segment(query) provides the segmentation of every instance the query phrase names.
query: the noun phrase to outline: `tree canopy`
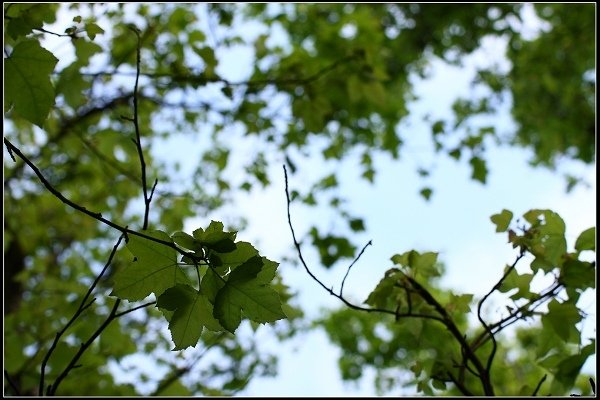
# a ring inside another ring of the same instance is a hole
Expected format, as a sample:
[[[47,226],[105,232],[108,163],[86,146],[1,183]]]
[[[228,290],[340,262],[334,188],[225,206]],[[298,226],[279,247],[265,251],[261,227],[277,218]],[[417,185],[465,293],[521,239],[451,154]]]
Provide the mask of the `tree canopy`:
[[[5,394],[108,395],[231,395],[243,389],[254,376],[275,374],[275,355],[263,351],[250,333],[267,323],[275,341],[289,338],[300,329],[310,329],[294,299],[295,288],[278,273],[279,263],[261,254],[259,245],[236,239],[245,226],[245,216],[233,212],[221,223],[210,215],[232,202],[237,193],[273,186],[272,165],[286,165],[287,217],[293,234],[292,203],[310,207],[325,206],[355,234],[374,227],[346,207],[336,166],[345,161],[356,164],[356,178],[373,183],[379,174],[376,158],[384,156],[401,162],[414,135],[426,139],[435,157],[453,159],[470,167],[470,179],[485,185],[489,171],[487,149],[496,145],[529,149],[531,165],[559,171],[564,160],[595,164],[595,4],[537,4],[530,7],[540,21],[540,30],[533,35],[526,33],[524,4],[110,4],[90,3],[44,4],[4,3],[4,302]],[[435,252],[409,251],[391,256],[392,266],[360,307],[324,286],[321,295],[334,294],[348,306],[328,313],[316,322],[344,352],[339,365],[344,379],[358,379],[366,365],[377,369],[376,386],[383,393],[405,384],[424,394],[536,394],[549,373],[551,382],[544,394],[589,393],[589,384],[580,367],[595,351],[595,341],[583,338],[576,326],[585,316],[577,303],[582,293],[595,289],[595,262],[586,257],[595,250],[595,227],[578,233],[574,249],[567,246],[563,219],[551,210],[533,209],[517,221],[510,210],[499,210],[490,220],[519,254],[513,262],[506,260],[505,275],[490,279],[489,290],[509,296],[511,309],[496,322],[487,322],[482,299],[442,288],[437,281],[444,269]],[[507,63],[482,65],[472,79],[471,96],[456,99],[449,117],[431,116],[427,133],[403,129],[415,97],[415,81],[428,79],[433,61],[458,66],[490,39],[505,42]],[[305,242],[293,235],[288,262],[300,264],[317,281],[302,255],[301,242],[314,246],[324,269],[346,261],[351,266],[363,253],[347,231],[325,230],[312,221]],[[118,384],[113,372],[135,358],[153,363],[160,377],[141,368],[130,370],[140,385]],[[516,127],[508,130],[496,124],[493,116],[503,107],[509,107]],[[542,292],[529,287],[536,272],[554,278]],[[519,326],[513,338],[503,338],[500,331],[530,318],[538,324]],[[423,180],[423,186],[411,189],[428,201],[436,190]],[[333,165],[307,177],[301,174],[317,161]],[[568,191],[582,181],[580,176],[564,173]],[[189,229],[185,221],[200,216],[211,223]],[[425,177],[437,172],[426,165],[415,165],[415,173]],[[526,254],[532,274],[515,268]],[[182,138],[194,139],[194,148],[177,147]],[[493,369],[492,362],[520,367]],[[412,371],[412,379],[403,379],[398,371]],[[480,324],[468,320],[472,311]]]

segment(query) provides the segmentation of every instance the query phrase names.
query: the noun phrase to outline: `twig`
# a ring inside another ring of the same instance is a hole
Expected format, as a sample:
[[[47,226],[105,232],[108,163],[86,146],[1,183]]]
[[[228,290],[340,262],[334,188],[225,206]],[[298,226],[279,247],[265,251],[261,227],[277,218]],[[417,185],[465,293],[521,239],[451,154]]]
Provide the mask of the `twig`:
[[[55,395],[57,389],[61,382],[66,378],[70,371],[78,366],[77,362],[95,340],[102,332],[116,317],[116,311],[120,303],[120,299],[117,299],[108,317],[92,335],[86,342],[81,344],[79,350],[73,357],[70,362],[58,376],[53,384],[48,387],[47,391],[47,395]]]
[[[358,260],[362,255],[367,247],[370,245],[372,245],[372,241],[370,240],[362,249],[358,255],[354,260],[349,266],[343,279],[341,285],[340,292],[340,296],[343,296],[343,290],[345,282],[346,279],[352,267]]]
[[[20,391],[17,385],[9,374],[7,370],[5,368],[4,371],[4,376],[13,390],[15,391],[15,395],[20,396]]]
[[[151,241],[162,244],[171,248],[183,255],[194,258],[194,254],[181,249],[174,244],[175,243],[159,239],[153,237],[117,224],[101,216],[101,213],[95,213],[88,210],[84,207],[77,204],[68,199],[52,186],[35,165],[16,147],[11,143],[8,139],[4,138],[4,144],[25,162],[33,171],[44,186],[56,197],[62,202],[75,209],[121,232],[144,238]]]
[[[133,95],[133,103],[134,115],[131,120],[134,125],[136,139],[135,142],[141,166],[141,178],[145,207],[143,225],[143,230],[146,230],[148,226],[149,208],[151,197],[148,196],[148,192],[146,178],[146,167],[141,141],[138,113],[138,90],[140,71],[141,68],[140,63],[141,62],[140,58],[141,39],[139,31],[134,28],[130,28],[136,35],[138,43],[137,42],[136,63],[136,74]]]
[[[482,316],[482,308],[483,304],[489,297],[493,292],[500,288],[502,284],[508,276],[515,268],[520,259],[524,257],[525,253],[521,252],[517,257],[513,263],[507,270],[500,279],[484,297],[479,301],[477,309],[477,315],[478,319],[484,328],[488,333],[489,337],[492,341],[492,349],[488,357],[484,373],[481,378],[486,380],[490,380],[492,362],[494,357],[497,350],[497,345],[494,333],[488,325],[484,320]]]
[[[118,247],[124,237],[123,233],[119,238],[116,244],[115,244],[103,269],[90,286],[87,292],[83,298],[79,307],[76,311],[73,316],[61,330],[57,333],[53,342],[42,362],[41,367],[40,381],[38,391],[39,396],[43,396],[44,389],[45,369],[47,364],[61,337],[66,331],[84,311],[92,305],[95,299],[87,303],[89,297],[103,275],[112,261]]]
[[[115,314],[115,318],[117,318],[143,308],[156,304],[156,301],[151,301],[153,302],[149,302],[125,311],[121,312]]]
[[[541,379],[537,385],[535,389],[532,394],[532,396],[536,396],[543,383],[547,378],[547,374],[545,374]]]

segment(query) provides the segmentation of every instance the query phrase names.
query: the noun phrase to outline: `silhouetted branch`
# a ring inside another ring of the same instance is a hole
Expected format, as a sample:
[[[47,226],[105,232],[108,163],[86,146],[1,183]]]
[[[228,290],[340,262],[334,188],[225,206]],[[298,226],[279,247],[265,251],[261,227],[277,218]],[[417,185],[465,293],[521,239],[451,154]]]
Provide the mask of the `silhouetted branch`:
[[[500,279],[492,288],[478,303],[477,311],[477,315],[478,319],[482,325],[492,341],[492,349],[488,357],[484,373],[485,373],[485,376],[489,381],[491,372],[491,367],[495,354],[497,350],[497,344],[495,338],[494,333],[488,325],[484,320],[482,316],[482,308],[483,304],[489,297],[493,292],[500,288],[502,284],[508,276],[515,268],[520,259],[524,257],[525,254],[522,250],[513,263],[506,271]]]
[[[532,394],[532,396],[536,396],[543,383],[547,378],[547,374],[545,374],[541,379],[537,385],[535,389]]]
[[[343,289],[345,282],[346,279],[352,267],[358,260],[362,255],[367,247],[370,245],[372,245],[372,241],[370,240],[362,249],[358,255],[354,260],[349,266],[343,279],[341,285],[340,292],[340,296],[343,296]]]
[[[20,391],[17,385],[9,374],[7,370],[5,368],[4,371],[4,376],[13,390],[15,391],[15,395],[20,396]]]
[[[418,282],[408,275],[404,275],[405,279],[426,302],[433,307],[440,316],[408,313],[409,314],[400,314],[398,310],[394,311],[385,309],[373,308],[366,308],[354,305],[344,298],[341,294],[337,294],[314,275],[308,266],[303,256],[300,245],[296,237],[292,222],[290,209],[291,203],[286,165],[283,165],[285,182],[285,190],[287,202],[287,217],[293,240],[299,258],[304,268],[311,278],[316,282],[331,295],[337,298],[350,308],[366,312],[375,312],[394,315],[398,319],[405,316],[407,317],[431,319],[441,322],[452,334],[466,354],[468,359],[472,362],[478,372],[483,388],[485,394],[490,396],[494,395],[493,387],[488,379],[481,361],[476,356],[463,335],[455,324],[453,320],[442,305],[422,286]]]
[[[41,368],[40,381],[38,391],[39,396],[43,396],[44,390],[45,369],[47,364],[61,337],[66,331],[84,311],[92,305],[95,299],[87,303],[87,300],[112,261],[118,247],[124,237],[123,233],[114,246],[104,267],[90,286],[87,292],[83,298],[78,309],[76,311],[73,316],[61,330],[57,332],[54,341],[42,361]]]
[[[152,305],[156,304],[156,301],[151,301],[153,302],[149,302],[125,311],[121,312],[115,314],[115,318],[117,318],[135,311],[139,309],[145,308]]]

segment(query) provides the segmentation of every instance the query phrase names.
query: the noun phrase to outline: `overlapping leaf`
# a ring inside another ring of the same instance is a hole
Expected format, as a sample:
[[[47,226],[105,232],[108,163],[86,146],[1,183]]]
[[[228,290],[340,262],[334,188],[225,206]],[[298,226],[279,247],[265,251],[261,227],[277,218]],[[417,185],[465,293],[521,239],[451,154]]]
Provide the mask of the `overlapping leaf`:
[[[240,324],[243,311],[246,316],[253,321],[261,323],[272,322],[286,317],[281,307],[281,302],[277,293],[263,282],[271,275],[270,271],[259,277],[263,264],[263,259],[258,256],[254,256],[231,272],[226,283],[217,293],[214,305],[214,315],[225,329],[233,333]]]
[[[217,320],[213,316],[213,307],[205,294],[187,285],[179,284],[166,290],[157,300],[157,307],[174,312],[170,317],[169,327],[175,347],[173,350],[181,350],[197,344],[203,329],[205,327],[213,331],[221,331],[222,328]]]
[[[123,270],[118,272],[115,277],[115,283],[112,295],[132,301],[143,299],[153,292],[158,297],[167,289],[179,284],[190,284],[189,279],[177,262],[177,254],[176,250],[160,243],[136,236],[130,236],[127,247],[135,257],[133,262]],[[151,231],[146,235],[165,241],[171,241],[170,237],[162,231]]]

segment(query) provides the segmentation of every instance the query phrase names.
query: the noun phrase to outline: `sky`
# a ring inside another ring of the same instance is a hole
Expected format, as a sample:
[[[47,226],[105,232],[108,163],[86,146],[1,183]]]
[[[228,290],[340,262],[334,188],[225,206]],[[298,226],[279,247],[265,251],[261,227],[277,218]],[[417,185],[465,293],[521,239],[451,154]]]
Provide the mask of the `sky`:
[[[532,208],[547,208],[558,212],[566,222],[568,245],[572,247],[579,233],[596,224],[596,169],[572,162],[561,165],[558,169],[578,172],[586,176],[589,187],[580,185],[569,194],[565,194],[565,181],[560,174],[541,168],[533,169],[527,164],[532,154],[527,150],[489,145],[487,154],[489,173],[486,186],[471,180],[468,163],[433,157],[427,137],[430,127],[421,120],[426,113],[435,118],[449,115],[451,101],[458,95],[471,93],[468,85],[475,66],[494,60],[506,64],[502,56],[505,44],[500,41],[487,41],[483,50],[468,58],[463,68],[451,67],[438,62],[432,65],[432,77],[426,81],[414,83],[420,100],[411,106],[411,116],[398,128],[407,145],[398,161],[381,155],[374,159],[377,175],[373,185],[356,178],[361,175],[355,159],[346,160],[337,165],[317,161],[301,164],[298,173],[289,177],[290,188],[299,187],[318,171],[334,168],[339,174],[339,193],[349,199],[347,209],[365,218],[367,231],[351,237],[357,243],[373,242],[352,270],[345,284],[345,295],[358,303],[362,302],[391,266],[390,256],[411,250],[440,252],[439,259],[446,264],[447,273],[442,280],[443,286],[482,296],[500,278],[505,264],[513,262],[516,253],[507,242],[506,234],[497,234],[489,217],[505,208],[513,211],[516,218]],[[263,346],[279,355],[279,375],[274,378],[255,378],[239,395],[256,396],[375,396],[371,372],[357,385],[343,383],[337,368],[338,349],[330,344],[322,330],[315,330],[283,343],[275,343],[268,333],[269,326],[263,326],[255,333],[259,339],[264,338]],[[250,241],[268,258],[276,260],[294,256],[291,234],[287,223],[283,173],[280,165],[272,165],[269,175],[273,183],[269,188],[235,196],[233,204],[218,211],[207,219],[195,218],[186,221],[186,231],[190,232],[199,226],[207,226],[211,219],[224,221],[233,209],[248,218],[248,226],[238,234],[238,239]],[[308,316],[316,317],[323,308],[341,307],[340,303],[330,296],[299,267],[283,262],[279,268],[285,283],[298,293],[297,302]],[[292,218],[297,235],[302,238],[313,223],[321,222],[326,226],[338,226],[326,208],[315,210],[293,203]],[[338,289],[348,264],[341,264],[329,270],[319,267],[317,253],[306,244],[302,249],[309,266],[326,285]],[[220,54],[219,72],[232,81],[245,79],[249,71],[242,68],[247,53],[239,50]],[[182,135],[176,135],[160,147],[162,154],[180,154],[181,159],[197,160],[200,149]],[[420,165],[434,166],[434,173],[427,181],[435,192],[427,203],[418,193],[424,182],[414,171]],[[591,316],[583,331],[595,337],[595,294],[581,300]],[[506,108],[493,117],[495,125],[508,132],[515,127]],[[532,35],[537,24],[530,18]],[[586,364],[586,369],[592,368],[595,358]],[[390,394],[413,394],[402,391]]]

